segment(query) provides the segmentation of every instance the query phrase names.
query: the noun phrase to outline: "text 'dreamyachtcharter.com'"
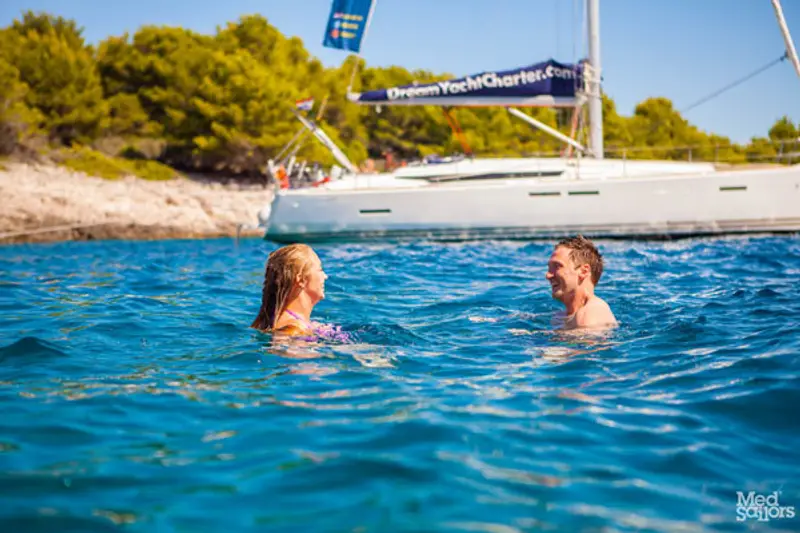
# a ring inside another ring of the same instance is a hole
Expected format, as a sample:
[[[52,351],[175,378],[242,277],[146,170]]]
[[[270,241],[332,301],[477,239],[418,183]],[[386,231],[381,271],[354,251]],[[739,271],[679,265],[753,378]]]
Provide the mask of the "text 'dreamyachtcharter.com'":
[[[417,97],[442,96],[460,94],[464,94],[484,89],[503,88],[508,88],[540,82],[555,78],[567,80],[572,80],[576,78],[576,74],[574,70],[567,68],[561,68],[551,65],[542,69],[524,70],[513,74],[499,75],[495,72],[489,72],[474,76],[468,76],[462,80],[452,80],[437,82],[432,84],[409,87],[395,87],[386,90],[389,101]]]

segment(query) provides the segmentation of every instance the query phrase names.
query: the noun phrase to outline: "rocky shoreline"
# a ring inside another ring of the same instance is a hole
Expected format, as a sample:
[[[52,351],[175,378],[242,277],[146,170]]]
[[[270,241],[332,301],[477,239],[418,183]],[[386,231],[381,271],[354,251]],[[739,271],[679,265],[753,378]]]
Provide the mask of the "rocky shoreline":
[[[109,180],[93,177],[58,166],[3,162],[0,168],[0,244],[109,239],[143,240],[183,238],[205,238],[235,236],[260,236],[264,232],[256,227],[258,213],[272,200],[272,190],[262,185],[210,182],[199,177],[180,178],[167,181],[148,181],[130,176],[119,180]]]

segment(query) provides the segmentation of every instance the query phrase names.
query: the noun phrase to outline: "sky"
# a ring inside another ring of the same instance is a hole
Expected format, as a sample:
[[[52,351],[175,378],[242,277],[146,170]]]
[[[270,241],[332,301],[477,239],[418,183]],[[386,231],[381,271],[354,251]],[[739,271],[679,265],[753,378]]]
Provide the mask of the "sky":
[[[678,110],[684,110],[695,102],[782,56],[785,47],[770,0],[600,0],[601,59],[605,92],[615,101],[619,114],[632,115],[636,104],[649,97],[662,96],[669,98]],[[503,70],[532,64],[550,58],[569,63],[586,55],[584,0],[377,0],[373,17],[362,47],[362,55],[369,66],[399,65],[410,70],[421,69],[461,76],[488,70]],[[6,26],[27,10],[42,11],[76,20],[88,42],[96,43],[109,36],[135,32],[142,25],[176,25],[203,33],[214,33],[216,28],[248,14],[261,14],[285,35],[301,37],[310,53],[329,66],[340,64],[348,53],[321,46],[331,3],[325,0],[0,0],[0,26]],[[726,136],[737,142],[747,142],[752,136],[765,136],[770,126],[782,115],[800,123],[800,80],[788,59],[683,115],[703,130]],[[782,0],[784,15],[795,42],[800,41],[800,0]]]

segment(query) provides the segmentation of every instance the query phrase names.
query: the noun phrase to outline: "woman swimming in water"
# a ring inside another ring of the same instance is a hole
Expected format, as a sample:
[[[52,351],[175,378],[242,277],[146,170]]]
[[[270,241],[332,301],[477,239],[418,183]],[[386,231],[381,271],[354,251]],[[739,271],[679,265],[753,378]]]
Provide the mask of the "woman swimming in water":
[[[327,278],[319,258],[312,248],[303,244],[292,244],[273,251],[268,258],[264,277],[261,307],[251,327],[267,332],[282,335],[320,337],[336,340],[346,340],[346,335],[331,326],[311,322],[310,315],[315,305],[325,297],[324,285]]]

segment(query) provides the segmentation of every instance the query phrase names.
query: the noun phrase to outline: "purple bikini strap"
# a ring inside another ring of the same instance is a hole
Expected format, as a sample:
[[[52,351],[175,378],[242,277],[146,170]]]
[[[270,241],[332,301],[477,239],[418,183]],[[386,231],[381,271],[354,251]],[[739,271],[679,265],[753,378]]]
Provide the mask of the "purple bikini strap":
[[[296,319],[301,321],[305,323],[309,328],[313,329],[313,325],[302,317],[300,316],[288,309],[287,308],[285,312]]]

